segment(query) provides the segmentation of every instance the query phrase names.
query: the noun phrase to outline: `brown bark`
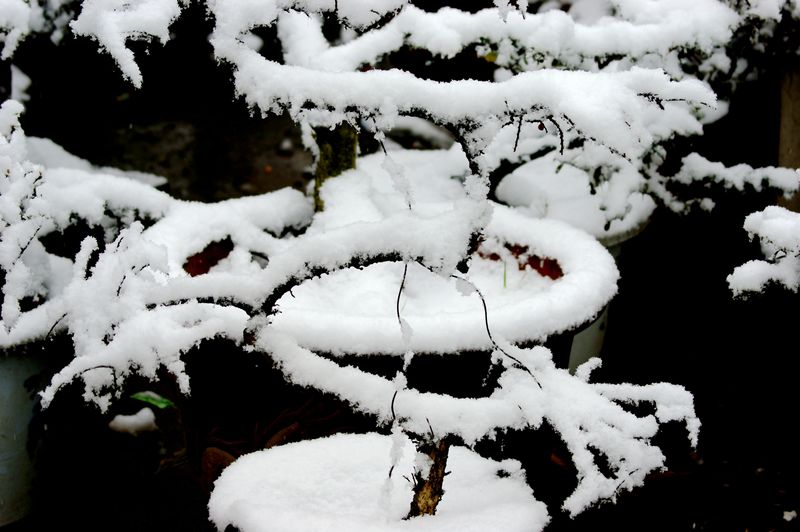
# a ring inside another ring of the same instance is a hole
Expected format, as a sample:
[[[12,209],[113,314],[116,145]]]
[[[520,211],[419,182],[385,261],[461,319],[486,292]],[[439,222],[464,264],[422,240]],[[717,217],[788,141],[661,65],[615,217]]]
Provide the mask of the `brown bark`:
[[[332,129],[318,128],[314,131],[319,151],[315,175],[314,192],[314,205],[317,212],[323,210],[324,205],[320,195],[320,190],[324,181],[345,171],[355,167],[358,139],[358,134],[355,128],[347,123],[342,123]]]
[[[779,166],[791,168],[800,168],[800,69],[796,69],[786,73],[783,80],[781,91],[781,110]],[[791,199],[780,198],[779,204],[796,212],[800,212],[800,194],[795,194]]]
[[[426,479],[419,473],[415,474],[414,495],[407,518],[425,515],[434,515],[437,507],[444,494],[443,483],[446,472],[447,459],[449,454],[450,442],[445,438],[434,444],[430,444],[424,448],[419,448],[433,460]]]

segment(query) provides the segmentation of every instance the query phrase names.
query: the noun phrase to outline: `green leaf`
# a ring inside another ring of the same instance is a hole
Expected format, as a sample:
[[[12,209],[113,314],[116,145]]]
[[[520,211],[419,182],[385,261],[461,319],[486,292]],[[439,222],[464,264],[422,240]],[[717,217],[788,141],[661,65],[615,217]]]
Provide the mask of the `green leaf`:
[[[176,405],[171,400],[167,399],[152,391],[145,391],[143,392],[138,392],[132,395],[131,398],[137,400],[150,404],[160,409],[171,408],[176,408]]]

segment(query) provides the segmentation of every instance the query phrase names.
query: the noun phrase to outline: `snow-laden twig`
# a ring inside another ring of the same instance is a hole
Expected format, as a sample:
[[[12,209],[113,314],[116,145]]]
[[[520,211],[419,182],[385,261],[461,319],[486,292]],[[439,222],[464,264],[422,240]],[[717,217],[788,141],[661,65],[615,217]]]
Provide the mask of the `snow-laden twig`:
[[[290,337],[267,328],[261,331],[256,346],[269,354],[291,382],[331,393],[350,403],[356,409],[376,416],[381,423],[389,423],[396,418],[407,432],[426,435],[430,425],[436,426],[439,433],[457,435],[469,445],[500,430],[540,426],[543,421],[550,423],[565,441],[578,470],[579,482],[575,491],[563,504],[574,515],[600,499],[614,497],[620,486],[629,489],[642,484],[647,473],[664,467],[664,456],[651,442],[661,422],[680,420],[686,422],[691,441],[696,442],[699,423],[694,413],[691,395],[680,387],[664,384],[648,386],[591,384],[553,365],[550,352],[544,348],[522,349],[506,344],[502,347],[535,373],[540,386],[536,386],[529,373],[509,360],[495,390],[487,397],[473,399],[452,397],[408,388],[399,390],[391,381],[362,371],[355,367],[343,367],[300,346]],[[656,416],[639,417],[625,410],[620,403],[652,402],[656,407]],[[612,470],[610,478],[602,473],[592,450],[605,456]],[[391,410],[388,399],[394,397]]]
[[[671,186],[677,184],[686,187],[693,185],[709,189],[713,187],[745,192],[748,187],[754,191],[775,190],[788,197],[800,190],[800,170],[775,167],[754,168],[744,163],[729,167],[721,163],[710,161],[696,153],[692,153],[683,158],[681,166],[676,174],[668,177],[653,174],[648,184],[649,190],[659,197],[663,203],[676,212],[685,211],[690,205],[697,204],[709,211],[714,205],[711,192],[706,198],[696,193],[690,193],[691,199],[687,200],[671,190]]]
[[[776,283],[796,292],[800,284],[800,214],[788,210],[782,207],[771,206],[762,211],[751,214],[745,219],[744,227],[752,239],[758,237],[765,260],[752,260],[736,268],[727,278],[729,286],[736,296],[751,292],[760,292],[770,283]]]
[[[608,62],[607,57],[621,56],[628,65],[639,63],[653,64],[658,56],[664,65],[679,46],[710,54],[730,41],[733,29],[742,21],[737,13],[720,2],[705,0],[693,3],[693,16],[690,21],[685,18],[686,1],[672,0],[648,5],[649,9],[635,2],[628,2],[615,18],[606,20],[604,24],[584,24],[557,9],[537,14],[507,13],[493,8],[471,13],[454,8],[444,8],[432,14],[410,4],[382,28],[367,32],[336,45],[329,44],[322,36],[321,27],[316,17],[299,11],[289,11],[278,14],[278,24],[287,64],[329,71],[353,71],[364,65],[375,65],[381,58],[404,47],[422,48],[437,56],[452,57],[471,45],[481,44],[489,60],[501,67],[519,71],[558,65],[562,68],[590,70]]]

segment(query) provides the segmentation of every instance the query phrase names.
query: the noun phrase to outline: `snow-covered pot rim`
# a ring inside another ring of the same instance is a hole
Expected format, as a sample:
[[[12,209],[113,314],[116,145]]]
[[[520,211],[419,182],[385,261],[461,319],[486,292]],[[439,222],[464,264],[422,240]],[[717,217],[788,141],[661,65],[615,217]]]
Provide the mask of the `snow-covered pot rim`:
[[[532,254],[557,261],[563,275],[555,280],[542,278],[526,292],[510,291],[503,297],[482,290],[487,307],[486,314],[480,297],[474,293],[465,297],[457,293],[457,282],[442,279],[440,283],[451,283],[451,300],[462,302],[462,308],[454,312],[441,312],[441,308],[417,316],[406,309],[400,314],[409,327],[404,331],[399,324],[395,303],[402,280],[403,265],[398,263],[383,296],[387,303],[379,309],[380,315],[365,312],[361,314],[346,305],[333,305],[321,311],[318,289],[326,289],[325,279],[317,279],[312,288],[300,286],[279,302],[280,311],[274,318],[272,327],[297,339],[300,344],[314,351],[344,354],[403,354],[410,350],[428,353],[492,350],[493,344],[486,325],[493,336],[515,343],[527,343],[541,341],[552,335],[578,328],[598,315],[616,292],[619,274],[614,259],[604,247],[591,236],[562,222],[530,218],[509,208],[497,205],[486,229],[487,238],[527,246]],[[366,296],[357,292],[358,286],[342,288],[337,289],[356,291],[352,298],[353,305]],[[314,297],[315,309],[302,307],[304,297]],[[329,286],[341,275],[337,272],[327,277]],[[363,271],[349,274],[357,282]],[[500,266],[498,281],[504,273]],[[404,290],[412,288],[407,280]]]
[[[606,236],[598,237],[598,241],[611,251],[613,256],[616,256],[617,252],[614,248],[621,245],[642,233],[649,224],[651,219],[649,217],[642,220],[635,226],[624,231]]]
[[[646,226],[657,205],[652,197],[643,191],[646,178],[633,165],[611,159],[598,158],[597,153],[608,154],[598,150],[590,150],[594,155],[581,160],[585,153],[561,155],[555,150],[550,153],[525,163],[503,177],[497,186],[496,195],[501,202],[519,209],[533,217],[557,219],[590,233],[605,245],[611,247],[636,235]],[[593,184],[592,169],[604,169],[609,174],[603,182]]]
[[[410,478],[415,464],[415,447],[406,437],[369,434],[339,434],[331,437],[294,443],[242,456],[224,471],[216,483],[209,502],[210,519],[221,531],[232,525],[244,532],[257,532],[339,530],[351,532],[408,531],[484,531],[501,524],[504,531],[521,531],[541,530],[549,519],[545,505],[534,498],[518,462],[511,460],[499,462],[484,458],[465,448],[456,446],[450,450],[444,496],[435,515],[403,520],[412,498],[411,486],[403,476]],[[395,451],[400,453],[391,477],[387,477]]]
[[[18,347],[0,351],[0,417],[3,421],[0,425],[0,491],[0,527],[13,524],[23,518],[29,513],[31,504],[31,487],[33,480],[33,464],[26,450],[28,427],[34,408],[34,401],[29,395],[24,384],[29,379],[41,373],[46,366],[45,357],[30,348]]]

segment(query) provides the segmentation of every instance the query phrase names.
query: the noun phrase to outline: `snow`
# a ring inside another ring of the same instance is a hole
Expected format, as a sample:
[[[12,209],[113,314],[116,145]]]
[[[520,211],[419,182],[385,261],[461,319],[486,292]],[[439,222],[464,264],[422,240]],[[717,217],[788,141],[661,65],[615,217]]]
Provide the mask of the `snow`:
[[[116,415],[109,423],[109,428],[116,432],[127,433],[136,436],[140,433],[153,431],[158,429],[155,420],[155,415],[149,407],[144,407],[135,414],[127,415]]]
[[[793,193],[800,190],[800,170],[784,168],[767,167],[755,169],[745,164],[741,164],[731,167],[726,167],[720,163],[711,162],[695,152],[683,158],[681,169],[672,179],[681,183],[688,184],[694,181],[701,181],[705,179],[714,179],[726,186],[743,192],[745,185],[751,185],[757,192],[767,187],[780,190],[788,197]]]
[[[597,315],[615,293],[618,272],[610,254],[588,235],[552,220],[535,220],[501,205],[494,205],[484,244],[486,252],[496,252],[502,260],[490,260],[474,255],[466,278],[482,292],[488,306],[490,329],[512,341],[541,340],[558,332],[577,327]],[[395,303],[404,268],[402,264],[389,262],[363,268],[341,270],[300,284],[278,302],[279,312],[273,319],[273,326],[298,338],[304,346],[329,352],[403,354],[407,347],[397,326]],[[307,234],[332,236],[335,229],[354,230],[357,223],[382,221],[389,223],[408,212],[407,194],[414,198],[412,213],[423,218],[422,233],[405,234],[437,234],[424,225],[440,216],[456,215],[465,195],[458,176],[468,173],[463,155],[456,147],[447,151],[391,151],[394,168],[403,167],[409,189],[405,193],[385,167],[386,156],[380,153],[359,159],[359,167],[327,182],[320,192],[327,209],[317,215]],[[456,279],[439,276],[412,262],[409,266],[401,302],[401,314],[414,332],[409,345],[413,351],[440,352],[490,348],[479,295],[462,296]],[[520,267],[519,260],[504,247],[505,242],[528,246],[529,254],[556,260],[565,276],[554,281],[527,267]],[[402,239],[393,240],[397,250],[402,249]]]
[[[71,154],[50,139],[34,137],[26,137],[26,146],[28,158],[33,163],[49,168],[51,171],[59,168],[81,170],[89,173],[109,175],[128,178],[137,181],[156,187],[166,184],[166,178],[152,174],[136,171],[125,171],[110,167],[96,167],[87,161]]]
[[[11,67],[11,92],[10,99],[20,102],[24,102],[28,100],[29,96],[27,92],[31,84],[31,79],[23,72],[18,68],[12,64]]]
[[[138,88],[142,86],[142,76],[133,53],[126,44],[129,39],[139,39],[150,40],[155,37],[163,44],[169,40],[169,25],[180,15],[181,7],[178,0],[86,0],[82,4],[81,14],[69,24],[75,35],[87,36],[96,40],[103,50],[110,54],[117,62],[124,76]]]
[[[408,511],[411,499],[411,486],[404,477],[410,478],[413,470],[415,451],[413,444],[404,437],[401,458],[389,479],[391,437],[374,434],[355,435],[341,434],[332,437],[295,443],[243,456],[226,469],[217,481],[209,503],[210,520],[222,531],[231,524],[244,532],[313,531],[331,530],[364,531],[483,531],[496,527],[511,531],[542,530],[549,519],[545,506],[534,499],[518,463],[511,460],[498,462],[483,458],[463,447],[451,447],[444,487],[445,493],[435,515],[403,520]],[[388,478],[390,493],[387,507],[381,501],[382,487]]]
[[[142,182],[147,175],[96,168],[46,139],[26,139],[15,118],[22,106],[10,100],[0,108],[0,162],[5,168],[0,187],[0,221],[3,229],[0,241],[0,260],[5,276],[0,345],[9,346],[67,330],[73,338],[76,357],[56,374],[42,396],[43,404],[48,404],[60,387],[79,377],[85,382],[85,397],[106,409],[119,389],[115,386],[133,371],[154,379],[160,366],[175,374],[183,391],[190,391],[181,355],[204,339],[223,336],[240,342],[250,317],[244,309],[226,304],[197,302],[196,297],[228,296],[227,285],[256,298],[260,292],[245,280],[262,269],[253,262],[251,252],[272,256],[288,245],[276,237],[288,228],[307,225],[311,214],[310,201],[297,191],[286,189],[274,193],[211,204],[178,201]],[[62,257],[48,252],[38,238],[73,225],[76,218],[103,229],[104,242],[87,236],[75,257]],[[209,274],[191,279],[183,270],[184,261],[214,241],[227,237],[235,244],[230,257]],[[23,313],[20,301],[31,295],[42,303]],[[96,250],[99,254],[92,268],[86,267]],[[51,167],[33,164],[27,155]],[[164,178],[152,177],[149,182],[161,182]]]
[[[513,341],[540,340],[556,333],[576,327],[593,318],[616,292],[617,271],[613,259],[604,248],[588,236],[555,221],[528,219],[500,206],[495,206],[492,222],[487,227],[487,244],[499,238],[498,250],[504,259],[496,261],[473,257],[467,278],[478,287],[487,302],[490,328],[499,335]],[[397,263],[386,263],[365,268],[342,270],[302,284],[278,302],[280,312],[273,320],[274,328],[296,336],[306,346],[331,352],[363,353],[404,353],[406,349],[396,322],[395,303],[404,267]],[[490,348],[490,343],[485,331],[483,311],[478,294],[464,297],[457,289],[455,280],[441,277],[414,263],[409,266],[401,302],[401,314],[414,332],[409,344],[414,351],[439,352]],[[554,281],[529,268],[519,269],[517,260],[503,246],[504,241],[529,246],[532,253],[557,260],[565,275]]]
[[[750,0],[746,13],[760,18],[779,20],[781,15],[781,11],[787,3],[785,0]]]
[[[331,46],[322,40],[318,21],[304,13],[292,12],[278,17],[287,63],[328,71],[351,71],[364,64],[374,64],[383,56],[404,46],[420,48],[445,57],[452,57],[471,44],[488,41],[501,50],[496,59],[498,66],[510,67],[537,68],[534,57],[538,55],[573,66],[586,57],[597,58],[618,54],[637,58],[652,53],[665,54],[678,45],[708,50],[727,42],[740,19],[733,10],[714,0],[691,2],[693,15],[688,21],[684,15],[688,2],[673,0],[669,2],[625,2],[620,17],[598,20],[593,24],[583,23],[558,10],[523,15],[515,11],[505,13],[497,9],[485,9],[474,14],[448,7],[431,14],[410,4],[387,24],[380,28],[336,46]],[[308,40],[301,39],[301,35],[313,36]]]
[[[433,427],[436,434],[456,434],[469,445],[486,436],[507,428],[539,427],[545,419],[555,428],[567,445],[578,470],[579,485],[564,503],[564,508],[574,515],[601,499],[612,497],[622,487],[629,489],[642,483],[647,473],[664,467],[664,455],[649,441],[657,432],[659,422],[682,420],[686,422],[690,440],[696,444],[700,423],[694,413],[691,394],[680,387],[663,383],[649,386],[591,384],[553,365],[550,352],[546,348],[521,349],[503,342],[502,352],[495,354],[504,361],[505,370],[491,396],[474,399],[459,398],[407,388],[398,390],[393,382],[351,366],[342,366],[301,347],[289,336],[267,328],[263,330],[257,342],[257,347],[270,355],[291,382],[330,393],[348,402],[356,409],[376,416],[381,423],[397,422],[408,432],[424,435]],[[616,401],[626,403],[653,402],[656,406],[656,416],[638,417],[622,408]],[[605,455],[614,471],[610,478],[602,473],[589,446]]]
[[[37,24],[39,16],[37,4],[32,5],[22,0],[0,0],[0,36],[3,42],[3,47],[0,59],[5,60],[9,59],[18,45],[20,40]]]
[[[752,239],[758,237],[761,243],[762,252],[768,260],[752,260],[736,268],[727,278],[729,286],[735,295],[741,295],[747,292],[757,292],[763,290],[769,283],[774,282],[796,292],[800,284],[800,214],[788,210],[778,206],[771,206],[762,211],[751,214],[745,219],[744,227]]]
[[[504,177],[497,190],[497,197],[509,205],[517,207],[531,216],[551,218],[564,221],[593,235],[603,241],[611,242],[628,233],[634,232],[646,223],[656,206],[654,201],[645,191],[646,182],[642,174],[625,162],[612,165],[595,163],[585,154],[574,150],[563,155],[554,150],[547,154],[532,160]],[[598,170],[612,174],[598,184],[593,176]]]
[[[209,38],[216,59],[232,69],[235,93],[260,113],[285,112],[303,128],[305,145],[314,151],[313,128],[348,123],[372,133],[386,151],[357,159],[357,167],[327,181],[319,192],[326,209],[316,214],[308,197],[292,189],[215,203],[182,202],[157,189],[165,180],[159,176],[97,167],[46,139],[26,138],[16,118],[24,108],[12,100],[0,107],[0,261],[4,277],[0,346],[6,347],[64,332],[72,337],[75,357],[55,375],[40,399],[46,408],[64,385],[81,379],[86,399],[107,410],[133,372],[154,380],[161,368],[171,373],[184,393],[191,392],[183,355],[204,340],[221,337],[269,357],[289,382],[331,394],[372,417],[393,436],[343,435],[292,444],[242,457],[219,478],[210,503],[211,518],[221,530],[231,524],[243,530],[539,530],[548,523],[547,509],[534,499],[518,463],[487,460],[462,447],[453,448],[443,501],[436,516],[405,520],[411,489],[402,477],[425,465],[407,436],[457,436],[467,447],[510,429],[535,429],[548,422],[562,438],[577,470],[577,485],[562,507],[572,515],[641,483],[650,472],[665,468],[665,457],[653,441],[662,423],[684,422],[691,445],[696,445],[700,426],[688,391],[679,386],[592,383],[593,359],[572,374],[555,366],[550,352],[536,343],[594,320],[615,294],[619,275],[613,259],[597,239],[609,245],[642,229],[655,207],[655,198],[677,210],[688,206],[669,186],[714,183],[736,190],[776,188],[788,194],[799,190],[797,170],[725,166],[691,153],[673,177],[657,174],[671,139],[696,135],[727,110],[709,85],[731,70],[744,71],[731,55],[731,38],[746,24],[765,24],[756,39],[767,39],[783,9],[798,13],[795,2],[756,0],[735,9],[717,0],[585,0],[542,3],[539,13],[528,13],[528,1],[494,0],[494,7],[471,13],[450,7],[429,13],[403,0],[210,0],[204,4],[215,27]],[[0,32],[5,60],[28,32],[66,31],[95,40],[136,88],[144,82],[129,41],[169,41],[170,28],[188,3],[175,0],[84,0],[70,25],[58,1],[38,3],[0,0]],[[358,368],[359,357],[377,354],[402,357],[404,371],[418,353],[468,354],[471,350],[490,354],[500,373],[497,386],[479,398],[459,398],[413,388],[402,372],[387,379]],[[763,289],[771,281],[796,291],[800,280],[800,225],[797,214],[772,206],[747,218],[744,229],[760,239],[766,260],[746,263],[728,277],[734,294]],[[399,69],[380,70],[388,54],[413,47],[443,60],[472,49],[493,72],[494,82],[462,79],[438,83]],[[93,229],[71,256],[55,255],[44,238],[84,224]],[[206,272],[193,276],[183,268],[189,259],[218,242],[231,242],[230,253]],[[392,129],[410,131],[442,149],[407,151],[385,139]],[[155,428],[153,412],[146,408],[133,416],[114,418],[111,429],[132,432]],[[266,59],[256,30],[275,26],[283,59]],[[341,22],[340,36],[329,41],[321,30],[325,16]],[[505,165],[516,168],[498,182],[492,172]],[[638,403],[652,404],[653,415],[634,414]],[[710,209],[712,198],[689,199]],[[505,205],[487,201],[490,190]]]
[[[648,191],[655,196],[665,205],[677,212],[683,212],[695,204],[706,210],[712,210],[715,204],[712,198],[714,189],[728,189],[740,192],[769,190],[781,192],[787,199],[800,189],[800,169],[770,167],[756,168],[743,164],[727,167],[721,163],[711,161],[696,153],[691,153],[682,159],[680,169],[674,175],[666,176],[659,174],[657,169],[651,169],[647,171],[649,178],[647,186]],[[700,189],[700,193],[690,190],[689,197],[684,197],[674,191],[676,184],[685,188],[690,185]],[[702,188],[710,190],[708,197],[702,194]],[[663,160],[664,151],[660,149],[659,160]]]

